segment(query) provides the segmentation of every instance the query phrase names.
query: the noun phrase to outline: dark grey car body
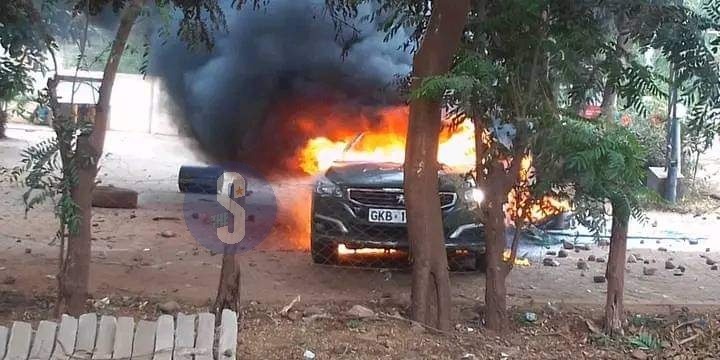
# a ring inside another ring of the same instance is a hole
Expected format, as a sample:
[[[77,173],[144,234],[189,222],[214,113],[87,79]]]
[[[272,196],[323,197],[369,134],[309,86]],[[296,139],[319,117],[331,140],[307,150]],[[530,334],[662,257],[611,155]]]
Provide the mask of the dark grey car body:
[[[370,209],[385,209],[400,210],[405,209],[403,187],[403,169],[401,164],[391,163],[352,163],[339,163],[327,170],[324,176],[316,185],[316,189],[313,193],[311,217],[312,221],[311,236],[313,260],[317,263],[331,263],[337,261],[337,245],[342,244],[348,249],[370,248],[408,250],[409,246],[406,223],[381,223],[369,221]],[[464,252],[481,258],[485,251],[483,229],[470,205],[464,198],[464,192],[470,189],[462,174],[442,171],[438,175],[439,189],[443,221],[444,239],[448,252]],[[325,182],[333,190],[331,194],[316,190]]]

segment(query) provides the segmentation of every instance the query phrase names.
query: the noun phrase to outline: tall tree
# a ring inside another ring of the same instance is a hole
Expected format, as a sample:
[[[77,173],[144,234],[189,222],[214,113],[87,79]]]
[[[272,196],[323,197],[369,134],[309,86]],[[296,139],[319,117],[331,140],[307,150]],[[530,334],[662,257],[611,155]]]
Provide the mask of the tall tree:
[[[618,25],[618,38],[602,61],[594,65],[598,72],[606,75],[603,94],[603,104],[608,105],[607,96],[617,92],[619,103],[627,107],[633,107],[642,114],[647,114],[643,100],[645,96],[665,97],[663,80],[669,77],[660,69],[645,65],[644,52],[650,49],[658,51],[662,59],[681,74],[686,87],[683,92],[686,104],[693,110],[688,121],[689,127],[706,136],[714,136],[714,130],[720,115],[718,99],[720,92],[719,70],[712,49],[706,41],[707,30],[720,28],[720,15],[716,1],[706,1],[703,13],[673,2],[651,2],[639,1],[612,1],[603,3],[604,9],[614,14]],[[645,191],[643,184],[645,160],[643,156],[645,152],[635,136],[626,129],[612,123],[600,124],[568,120],[549,131],[535,147],[543,153],[539,157],[542,183],[556,181],[555,186],[573,194],[577,210],[578,220],[599,231],[605,225],[605,202],[611,205],[610,251],[606,273],[608,282],[605,312],[605,331],[611,335],[622,334],[625,317],[623,307],[624,275],[629,219],[633,217],[642,218],[639,200]],[[609,111],[604,109],[605,117],[612,119]],[[640,49],[642,52],[630,52],[630,48]],[[593,89],[592,84],[583,89]]]
[[[449,277],[438,189],[438,177],[439,165],[437,161],[438,148],[441,125],[441,96],[434,97],[417,97],[411,100],[404,165],[404,185],[406,198],[408,221],[408,235],[411,242],[411,250],[413,265],[411,304],[412,315],[415,320],[443,330],[450,329],[450,313],[451,309]],[[448,71],[458,47],[470,8],[470,0],[438,0],[433,3],[431,16],[419,48],[413,59],[412,82],[411,89],[418,89],[425,78],[439,75]]]
[[[605,203],[609,201],[612,211],[609,263],[606,272],[608,282],[605,312],[605,327],[609,334],[622,334],[624,318],[623,302],[625,265],[628,227],[631,215],[642,219],[640,200],[646,192],[643,182],[645,171],[645,151],[634,134],[617,124],[593,122],[568,116],[566,120],[546,130],[544,135],[535,144],[535,148],[538,152],[537,160],[538,168],[541,169],[539,189],[573,195],[579,220],[592,229],[599,231],[604,227]],[[593,217],[596,221],[588,222],[586,217]]]
[[[77,138],[76,155],[81,158],[75,160],[77,181],[71,189],[72,199],[77,207],[79,220],[77,230],[69,234],[67,253],[59,278],[60,287],[58,309],[67,308],[67,313],[78,314],[83,312],[88,289],[90,269],[92,192],[94,188],[98,167],[98,162],[102,154],[110,109],[110,101],[117,71],[130,34],[147,0],[130,0],[122,10],[119,25],[107,59],[98,93],[98,102],[95,106],[95,113],[91,132]],[[178,36],[192,45],[201,45],[212,46],[213,40],[212,30],[216,30],[225,24],[222,11],[217,0],[199,0],[188,2],[173,2],[165,0],[157,2],[160,6],[175,5],[185,14],[179,23]],[[90,13],[100,11],[105,0],[85,4]]]
[[[544,130],[563,120],[567,100],[578,95],[577,87],[567,85],[581,84],[583,89],[588,87],[582,80],[588,72],[583,68],[594,62],[605,48],[606,35],[595,15],[597,10],[590,3],[567,1],[535,1],[513,0],[509,1],[476,1],[462,51],[449,74],[426,81],[418,92],[420,96],[445,95],[447,108],[463,117],[471,117],[476,125],[476,140],[477,167],[476,171],[477,185],[487,194],[479,212],[485,226],[487,257],[485,303],[485,322],[489,329],[500,330],[506,329],[506,278],[512,267],[517,248],[518,235],[514,237],[509,247],[510,258],[504,261],[508,245],[505,208],[509,205],[508,193],[513,189],[517,191],[527,189],[528,170],[522,165],[523,160],[532,156],[534,143]],[[518,227],[522,224],[523,211],[513,211]],[[529,203],[521,197],[513,199],[516,205]]]
[[[58,278],[60,286],[59,292],[58,311],[78,315],[84,312],[87,297],[90,272],[91,240],[92,194],[98,169],[98,162],[102,154],[110,109],[110,100],[119,64],[127,43],[128,38],[145,0],[133,0],[123,9],[117,32],[109,53],[98,92],[98,102],[95,107],[95,112],[91,131],[77,138],[76,152],[81,158],[76,163],[77,167],[76,172],[77,180],[71,190],[71,196],[78,209],[79,222],[77,230],[70,233],[68,238],[67,255]]]
[[[413,271],[411,301],[411,312],[414,319],[428,325],[442,329],[448,329],[450,325],[450,288],[438,190],[438,169],[437,155],[441,122],[442,93],[428,96],[413,96],[410,100],[410,113],[407,136],[404,169],[404,186],[408,216],[408,235],[410,240]],[[431,2],[423,0],[379,1],[326,0],[326,6],[335,21],[338,38],[347,38],[347,17],[358,17],[358,8],[363,3],[373,3],[373,18],[380,19],[380,29],[386,32],[389,39],[401,29],[410,31],[410,35],[405,44],[409,49],[416,49],[410,83],[411,91],[417,92],[426,79],[448,72],[461,40],[470,8],[470,0],[438,0]]]
[[[28,149],[24,166],[14,173],[16,178],[26,173],[23,181],[29,188],[24,197],[28,209],[45,200],[60,194],[60,199],[56,204],[56,216],[61,220],[58,236],[61,240],[61,267],[58,279],[59,285],[58,312],[66,312],[77,315],[84,311],[88,290],[90,271],[91,229],[91,202],[99,160],[102,154],[109,113],[112,90],[120,61],[129,36],[146,0],[113,1],[109,0],[82,0],[74,3],[75,14],[95,15],[111,3],[115,9],[121,11],[120,22],[106,62],[99,90],[98,102],[90,114],[85,114],[77,124],[68,120],[77,118],[77,114],[64,114],[59,108],[54,93],[59,79],[53,78],[49,81],[46,96],[41,97],[54,108],[56,138],[41,143]],[[178,37],[192,45],[205,45],[212,48],[214,31],[225,27],[225,21],[218,0],[205,0],[185,1],[159,0],[155,3],[160,6],[174,6],[184,14],[179,23]],[[43,2],[43,8],[50,12],[57,11],[60,4],[53,1]],[[43,35],[52,40],[54,34],[43,26]],[[68,239],[66,253],[63,246],[66,235]],[[59,176],[55,174],[58,168],[63,173]],[[32,2],[26,2],[31,8]]]

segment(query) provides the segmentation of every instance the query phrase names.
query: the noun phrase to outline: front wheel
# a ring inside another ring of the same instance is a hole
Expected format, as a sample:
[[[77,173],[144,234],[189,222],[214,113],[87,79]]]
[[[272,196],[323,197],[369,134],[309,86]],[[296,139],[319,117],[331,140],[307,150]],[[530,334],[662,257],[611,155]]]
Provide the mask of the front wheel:
[[[479,252],[475,254],[475,270],[481,272],[485,273],[486,272],[487,264],[486,253],[479,253]]]
[[[318,237],[311,233],[311,253],[313,262],[317,264],[333,264],[337,263],[338,258],[337,245],[333,241],[325,240],[321,240],[317,238]]]

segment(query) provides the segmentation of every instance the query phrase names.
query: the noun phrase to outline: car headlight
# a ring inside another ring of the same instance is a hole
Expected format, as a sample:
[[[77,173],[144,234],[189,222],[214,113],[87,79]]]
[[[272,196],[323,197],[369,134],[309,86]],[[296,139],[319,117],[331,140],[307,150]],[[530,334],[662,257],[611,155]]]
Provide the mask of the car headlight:
[[[331,181],[324,177],[320,177],[317,181],[315,185],[315,193],[316,193],[322,196],[329,196],[342,197],[342,191],[340,187]]]
[[[473,188],[466,190],[464,194],[464,200],[468,203],[472,204],[477,205],[481,204],[484,200],[485,196],[483,191],[478,188]]]

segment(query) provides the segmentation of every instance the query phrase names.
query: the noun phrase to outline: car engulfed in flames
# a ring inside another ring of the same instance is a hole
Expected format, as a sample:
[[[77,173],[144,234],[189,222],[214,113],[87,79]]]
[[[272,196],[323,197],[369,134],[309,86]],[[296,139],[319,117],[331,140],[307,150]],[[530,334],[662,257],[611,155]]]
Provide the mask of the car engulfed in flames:
[[[317,176],[312,195],[310,221],[310,244],[313,260],[317,263],[335,263],[345,255],[378,253],[390,256],[398,252],[406,252],[409,247],[406,228],[405,197],[403,190],[403,167],[407,113],[406,108],[392,108],[387,111],[379,126],[359,134],[345,132],[333,137],[313,137],[298,152],[298,165],[305,173]],[[461,254],[475,256],[475,268],[483,266],[485,246],[483,226],[475,210],[484,197],[483,193],[466,174],[474,168],[475,156],[475,132],[471,121],[467,120],[456,126],[447,128],[441,135],[438,156],[442,168],[438,175],[438,186],[447,254]],[[536,224],[570,209],[568,202],[548,197],[534,200],[529,191],[509,192],[506,206],[507,222],[512,223],[517,216]],[[524,181],[531,181],[532,157],[526,157],[522,163]]]

